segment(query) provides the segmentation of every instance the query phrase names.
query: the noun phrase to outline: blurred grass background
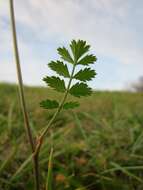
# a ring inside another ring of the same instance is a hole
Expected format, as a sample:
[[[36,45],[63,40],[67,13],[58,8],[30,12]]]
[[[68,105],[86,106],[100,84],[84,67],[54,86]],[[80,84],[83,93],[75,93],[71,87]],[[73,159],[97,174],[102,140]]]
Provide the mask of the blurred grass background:
[[[47,173],[49,154],[52,146],[53,150],[52,186],[54,190],[139,190],[143,189],[143,106],[143,93],[119,92],[95,92],[91,97],[79,99],[81,106],[77,109],[73,111],[63,111],[57,118],[52,127],[49,131],[40,156],[41,178],[44,190]],[[18,89],[16,85],[0,83],[0,88],[0,190],[32,190],[33,186],[32,165],[29,157],[30,155],[24,129],[18,94]],[[60,99],[61,95],[47,88],[37,87],[25,87],[25,91],[31,127],[35,136],[45,127],[54,112],[52,111],[43,110],[39,105],[41,100],[48,98]]]

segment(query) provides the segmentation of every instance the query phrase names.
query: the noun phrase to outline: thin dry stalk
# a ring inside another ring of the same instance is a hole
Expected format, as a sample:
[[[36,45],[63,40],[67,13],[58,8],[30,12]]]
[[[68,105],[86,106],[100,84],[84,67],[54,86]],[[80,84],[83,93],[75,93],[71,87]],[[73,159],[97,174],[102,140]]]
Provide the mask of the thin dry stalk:
[[[20,59],[19,55],[17,39],[16,30],[15,17],[14,13],[14,9],[13,0],[10,0],[10,12],[11,22],[12,30],[13,42],[14,52],[16,67],[17,71],[18,83],[20,99],[21,103],[21,107],[23,114],[24,119],[24,123],[26,131],[28,138],[28,140],[30,144],[32,153],[36,152],[35,151],[35,144],[34,139],[32,135],[32,132],[30,128],[29,119],[26,105],[26,101],[25,99],[23,83],[21,69],[20,63]],[[39,169],[37,156],[33,156],[34,171],[35,179],[35,186],[36,190],[38,190],[40,189],[39,180]]]

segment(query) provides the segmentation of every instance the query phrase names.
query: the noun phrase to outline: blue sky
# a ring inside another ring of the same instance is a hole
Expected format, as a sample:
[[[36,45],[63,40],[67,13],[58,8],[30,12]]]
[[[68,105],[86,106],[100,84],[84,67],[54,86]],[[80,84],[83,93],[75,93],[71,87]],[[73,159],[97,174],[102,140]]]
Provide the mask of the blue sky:
[[[79,39],[87,40],[92,47],[92,52],[96,54],[98,61],[93,67],[99,75],[90,83],[90,86],[96,89],[109,89],[118,90],[127,88],[142,75],[143,77],[143,25],[142,21],[143,17],[143,1],[141,0],[136,1],[134,0],[83,0],[32,0],[14,0],[15,4],[15,11],[17,27],[19,46],[23,77],[24,83],[30,85],[44,85],[42,78],[46,75],[54,74],[47,67],[48,62],[53,59],[57,59],[56,47],[66,45],[73,39]],[[0,3],[0,81],[17,82],[16,73],[13,56],[12,41],[9,18],[9,0],[1,0]]]

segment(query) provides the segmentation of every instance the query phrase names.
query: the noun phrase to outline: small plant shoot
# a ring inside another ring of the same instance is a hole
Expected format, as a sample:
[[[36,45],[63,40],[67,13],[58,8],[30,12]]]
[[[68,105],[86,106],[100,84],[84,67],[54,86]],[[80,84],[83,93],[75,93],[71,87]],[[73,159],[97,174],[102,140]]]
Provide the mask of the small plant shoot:
[[[70,51],[66,48],[65,47],[61,47],[57,49],[58,53],[60,56],[61,60],[53,61],[52,61],[48,64],[49,68],[59,75],[58,77],[56,76],[47,76],[43,79],[49,87],[59,92],[64,93],[63,98],[60,103],[56,100],[52,100],[48,99],[41,102],[40,104],[43,108],[48,109],[53,109],[57,108],[58,112],[62,109],[73,109],[79,106],[79,103],[74,101],[66,102],[68,94],[70,94],[75,97],[79,97],[78,98],[91,95],[92,91],[92,90],[87,84],[87,82],[92,80],[95,76],[96,74],[95,70],[91,69],[90,65],[95,63],[97,60],[96,56],[92,54],[89,54],[90,47],[91,46],[86,43],[86,41],[80,40],[72,40],[70,44]],[[70,74],[68,67],[68,64],[72,64],[72,70]],[[69,81],[67,87],[65,84],[64,78],[65,80],[67,77]],[[76,79],[76,83],[72,85],[73,78],[75,81]],[[78,71],[76,71],[76,68],[78,68]]]

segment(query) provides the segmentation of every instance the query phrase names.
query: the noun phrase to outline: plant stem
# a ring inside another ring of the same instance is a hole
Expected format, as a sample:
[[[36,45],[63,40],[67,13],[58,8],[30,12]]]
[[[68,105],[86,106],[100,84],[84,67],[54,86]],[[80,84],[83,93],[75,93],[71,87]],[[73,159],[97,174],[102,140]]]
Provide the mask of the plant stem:
[[[72,72],[70,78],[68,85],[63,98],[57,110],[49,122],[47,126],[43,131],[39,137],[38,140],[35,150],[35,153],[34,153],[36,156],[39,155],[40,149],[42,145],[43,141],[44,138],[47,133],[49,128],[52,124],[55,119],[60,112],[65,102],[68,95],[69,90],[70,88],[74,73],[76,65],[76,61],[73,66]]]
[[[15,26],[14,9],[13,4],[13,0],[10,0],[10,4],[11,18],[12,27],[13,41],[14,50],[16,66],[18,79],[19,85],[19,91],[21,103],[23,115],[24,117],[25,125],[31,146],[32,152],[34,149],[34,142],[32,136],[31,129],[30,131],[29,121],[26,105],[24,92],[23,85],[22,75],[21,71],[19,55],[17,41],[16,30]]]
[[[32,132],[30,128],[29,119],[27,110],[25,98],[24,91],[22,76],[20,62],[18,47],[17,38],[16,29],[15,18],[14,11],[13,0],[10,0],[10,11],[11,23],[12,29],[13,43],[15,59],[16,66],[17,72],[18,82],[19,92],[21,104],[21,106],[23,114],[25,127],[28,138],[28,140],[30,144],[32,153],[35,152],[35,145],[34,140],[32,134]],[[35,180],[35,184],[36,190],[39,190],[40,186],[39,185],[39,181],[38,160],[36,156],[33,157],[34,170]]]
[[[68,85],[65,93],[63,99],[62,99],[60,104],[57,110],[49,122],[47,126],[43,131],[39,137],[38,136],[37,143],[35,149],[35,151],[33,155],[33,157],[35,157],[37,161],[38,164],[39,162],[39,155],[41,147],[43,143],[43,140],[47,133],[49,128],[52,124],[55,119],[62,109],[63,106],[65,101],[66,101],[66,99],[68,95],[69,90],[70,88],[74,73],[76,65],[76,60],[75,63],[74,63],[72,71]],[[37,164],[38,170],[39,172],[39,167]]]

